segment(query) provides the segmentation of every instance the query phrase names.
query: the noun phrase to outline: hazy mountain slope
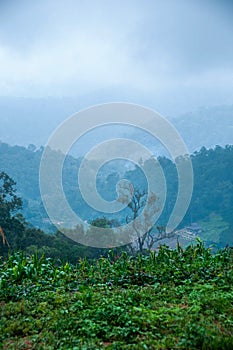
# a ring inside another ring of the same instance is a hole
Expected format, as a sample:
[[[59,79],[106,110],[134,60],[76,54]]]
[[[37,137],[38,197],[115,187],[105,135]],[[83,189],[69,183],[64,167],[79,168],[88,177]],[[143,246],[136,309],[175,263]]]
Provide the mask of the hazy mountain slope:
[[[75,113],[81,109],[89,106],[87,96],[82,99],[70,98],[28,99],[18,98],[16,99],[0,97],[0,140],[8,143],[12,145],[21,145],[26,146],[31,143],[38,146],[44,145],[51,134],[58,125],[69,116]],[[196,111],[179,116],[168,117],[181,135],[186,143],[190,152],[194,151],[202,146],[211,147],[217,144],[220,145],[233,144],[233,105],[231,106],[222,106],[207,108],[203,108]],[[147,135],[137,131],[133,132],[131,137],[141,142],[150,147],[153,151],[164,154],[162,148],[158,146],[154,140]],[[84,142],[80,143],[81,148],[89,142],[92,144],[93,140],[93,135],[87,135]],[[116,130],[106,132],[109,137],[114,137],[117,135]],[[102,142],[101,129],[96,137],[96,142]],[[114,101],[113,96],[106,96],[110,98],[101,102]],[[98,103],[98,96],[92,96],[92,101]],[[120,136],[124,135],[124,131],[119,129]],[[130,135],[130,131],[126,131],[126,135]]]
[[[233,105],[231,106],[221,106],[209,108],[203,108],[191,113],[188,113],[179,117],[172,118],[172,122],[182,136],[190,151],[192,152],[204,146],[208,148],[214,147],[216,145],[222,145],[233,144]]]

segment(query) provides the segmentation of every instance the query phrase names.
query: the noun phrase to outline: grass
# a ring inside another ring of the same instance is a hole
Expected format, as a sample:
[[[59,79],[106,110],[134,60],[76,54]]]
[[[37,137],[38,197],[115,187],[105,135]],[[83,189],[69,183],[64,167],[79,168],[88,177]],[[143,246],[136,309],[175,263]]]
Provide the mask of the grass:
[[[182,249],[179,245],[175,251],[164,246],[160,248],[159,252],[144,256],[131,257],[124,253],[120,256],[116,256],[111,251],[108,258],[101,258],[92,262],[83,259],[78,261],[76,267],[66,263],[57,264],[52,260],[34,255],[28,258],[21,253],[12,254],[6,261],[2,261],[0,269],[0,297],[1,303],[0,348],[5,349],[202,349],[233,349],[233,273],[231,249],[226,249],[213,254],[199,241],[197,245]]]

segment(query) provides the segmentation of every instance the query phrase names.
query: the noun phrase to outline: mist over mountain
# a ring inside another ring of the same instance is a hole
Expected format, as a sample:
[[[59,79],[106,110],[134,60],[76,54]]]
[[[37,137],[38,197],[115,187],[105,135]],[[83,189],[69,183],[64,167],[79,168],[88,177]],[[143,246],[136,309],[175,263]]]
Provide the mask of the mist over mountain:
[[[66,119],[70,116],[83,109],[89,107],[88,102],[88,98],[78,99],[74,98],[43,98],[39,99],[27,98],[6,98],[0,97],[0,118],[1,122],[0,135],[0,141],[13,145],[21,145],[26,147],[30,144],[34,144],[38,147],[45,145],[49,137],[56,128]],[[165,116],[178,131],[186,144],[190,153],[194,152],[204,146],[208,148],[220,145],[233,144],[233,104],[213,107],[203,107],[191,112],[180,115]],[[157,155],[165,153],[160,144],[151,136],[142,132],[141,130],[134,130],[125,126],[109,127],[105,127],[105,129],[99,129],[84,136],[73,151],[73,155],[82,155],[86,153],[88,146],[93,146],[97,143],[112,137],[127,137],[143,143],[148,147]],[[110,93],[101,101],[105,102],[112,98]],[[98,96],[91,101],[98,103]]]
[[[176,117],[171,120],[173,124],[181,134],[183,139],[191,152],[195,151],[196,149],[200,149],[203,145],[209,148],[213,147],[216,145],[222,145],[233,144],[233,105],[229,106],[219,106],[208,108],[203,107],[196,111],[192,112]]]

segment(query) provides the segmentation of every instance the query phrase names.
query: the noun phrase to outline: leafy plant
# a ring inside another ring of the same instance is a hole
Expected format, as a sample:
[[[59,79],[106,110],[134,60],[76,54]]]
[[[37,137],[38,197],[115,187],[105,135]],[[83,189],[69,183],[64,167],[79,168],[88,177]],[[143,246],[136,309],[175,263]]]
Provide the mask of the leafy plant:
[[[212,254],[210,249],[206,249],[200,240],[197,244],[184,249],[177,245],[176,251],[164,246],[149,255],[128,256],[125,252],[116,256],[113,251],[106,257],[91,261],[79,259],[75,266],[65,262],[58,264],[51,259],[36,255],[26,256],[21,252],[10,255],[6,260],[2,259],[0,266],[0,301],[1,299],[0,347],[4,349],[161,349],[231,349],[233,345],[233,296],[232,251],[228,248]]]

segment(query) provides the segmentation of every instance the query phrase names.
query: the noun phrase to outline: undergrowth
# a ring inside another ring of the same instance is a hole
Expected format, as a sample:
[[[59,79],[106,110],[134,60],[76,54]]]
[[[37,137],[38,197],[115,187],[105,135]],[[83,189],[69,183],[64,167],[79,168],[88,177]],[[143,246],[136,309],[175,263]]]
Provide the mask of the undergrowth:
[[[227,248],[212,254],[210,248],[206,249],[200,240],[197,244],[184,249],[178,245],[175,251],[163,245],[158,251],[145,256],[139,255],[134,257],[123,253],[117,257],[111,250],[108,257],[92,261],[80,259],[75,266],[68,263],[59,263],[47,258],[34,256],[26,256],[20,252],[10,255],[6,261],[2,259],[0,263],[0,296],[1,310],[0,333],[0,348],[7,349],[153,349],[233,349],[233,262],[231,249]]]

